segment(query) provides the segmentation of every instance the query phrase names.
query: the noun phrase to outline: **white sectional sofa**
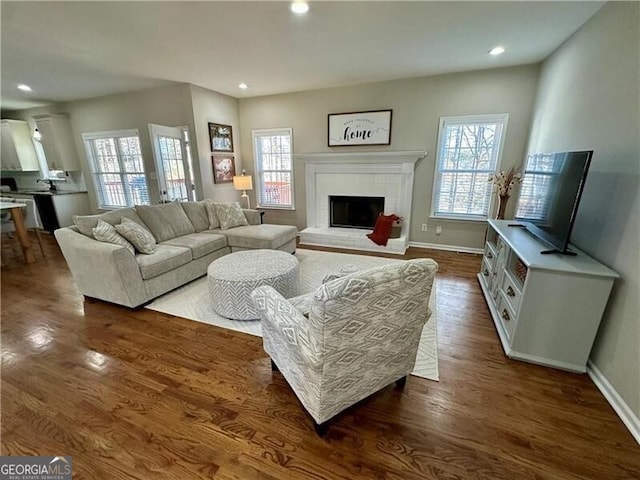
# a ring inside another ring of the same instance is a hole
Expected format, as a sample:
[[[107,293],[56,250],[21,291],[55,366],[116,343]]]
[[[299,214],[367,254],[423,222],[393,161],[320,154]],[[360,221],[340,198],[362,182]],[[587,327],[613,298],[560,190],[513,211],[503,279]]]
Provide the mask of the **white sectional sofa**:
[[[204,202],[173,202],[168,204],[121,209],[98,215],[75,217],[75,226],[58,229],[54,233],[79,291],[87,297],[95,298],[129,307],[138,307],[165,293],[206,274],[208,265],[215,259],[234,251],[253,249],[275,249],[295,253],[297,229],[293,226],[261,224],[261,213],[255,210],[242,210],[247,224],[228,228],[212,214],[220,204]],[[92,234],[100,219],[112,225],[119,225],[123,218],[127,218],[146,228],[158,242],[152,254],[133,253],[123,246],[96,240]]]

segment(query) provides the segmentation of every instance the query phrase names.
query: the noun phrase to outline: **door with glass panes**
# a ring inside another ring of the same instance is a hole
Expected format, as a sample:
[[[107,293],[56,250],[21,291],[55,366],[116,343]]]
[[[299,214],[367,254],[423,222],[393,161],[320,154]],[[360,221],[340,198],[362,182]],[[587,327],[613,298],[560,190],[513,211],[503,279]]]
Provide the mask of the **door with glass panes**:
[[[182,129],[178,128],[159,125],[149,124],[150,135],[152,142],[157,174],[157,180],[161,203],[166,203],[176,200],[189,201],[194,199],[194,189],[189,160]]]

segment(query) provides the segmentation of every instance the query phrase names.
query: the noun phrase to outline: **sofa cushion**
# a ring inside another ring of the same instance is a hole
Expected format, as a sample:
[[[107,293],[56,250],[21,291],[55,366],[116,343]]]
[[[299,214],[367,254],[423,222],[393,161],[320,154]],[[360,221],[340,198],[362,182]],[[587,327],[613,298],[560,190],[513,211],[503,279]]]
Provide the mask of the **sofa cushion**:
[[[201,201],[199,202],[182,202],[180,203],[182,207],[194,228],[195,232],[200,232],[210,228],[210,224],[205,201]]]
[[[154,253],[156,246],[156,241],[152,234],[144,227],[140,224],[127,218],[123,218],[121,223],[115,226],[117,232],[121,235],[133,245],[138,252],[148,254]]]
[[[92,229],[97,226],[99,219],[111,225],[120,224],[123,218],[129,218],[142,226],[143,222],[133,207],[129,208],[119,209],[95,215],[88,215],[82,216],[74,215],[73,218],[75,224],[80,232],[89,237],[94,238]]]
[[[188,263],[192,260],[191,250],[187,248],[170,245],[162,244],[156,246],[156,251],[150,255],[136,255],[136,260],[140,268],[142,279],[147,280],[156,277]]]
[[[227,246],[227,238],[223,235],[196,233],[185,235],[163,242],[162,245],[170,245],[188,248],[191,250],[193,259],[197,259]]]
[[[193,225],[179,202],[175,201],[170,203],[158,205],[137,205],[135,210],[159,243],[176,237],[196,232]]]
[[[223,230],[241,226],[245,226],[249,224],[240,206],[237,202],[232,203],[215,203],[214,205],[216,214],[220,224],[220,228]]]
[[[97,226],[92,229],[94,238],[98,241],[123,246],[133,255],[135,254],[134,246],[117,232],[116,228],[112,225],[102,220],[98,220]]]
[[[293,226],[265,224],[255,225],[242,226],[222,231],[227,238],[229,246],[253,249],[275,249],[296,238],[297,232],[297,228]]]
[[[207,211],[207,213],[209,220],[209,229],[216,229],[220,227],[220,223],[217,216],[214,202],[211,200],[204,200]]]

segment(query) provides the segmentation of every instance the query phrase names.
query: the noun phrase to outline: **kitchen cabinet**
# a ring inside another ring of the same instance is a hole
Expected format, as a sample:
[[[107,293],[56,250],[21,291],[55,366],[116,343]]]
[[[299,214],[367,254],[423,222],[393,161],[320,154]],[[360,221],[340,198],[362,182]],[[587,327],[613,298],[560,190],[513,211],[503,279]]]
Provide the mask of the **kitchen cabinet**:
[[[70,226],[74,224],[73,219],[73,215],[87,215],[91,213],[88,196],[87,192],[72,192],[52,193],[48,192],[28,194],[11,192],[3,195],[15,198],[29,198],[35,200],[40,221],[45,231],[52,233],[58,228]]]
[[[21,171],[39,171],[40,169],[36,152],[33,143],[29,126],[26,121],[3,119],[1,122],[1,150],[2,170]]]
[[[49,114],[43,115],[33,116],[41,136],[41,143],[49,170],[54,170],[75,171],[80,170],[80,165],[71,127],[70,121],[68,116],[61,114]]]
[[[618,274],[572,246],[577,255],[573,256],[540,253],[548,247],[541,243],[512,220],[489,220],[487,237],[481,270],[478,276],[479,282],[504,350],[508,357],[529,362],[576,372],[585,372],[589,355],[615,279]]]

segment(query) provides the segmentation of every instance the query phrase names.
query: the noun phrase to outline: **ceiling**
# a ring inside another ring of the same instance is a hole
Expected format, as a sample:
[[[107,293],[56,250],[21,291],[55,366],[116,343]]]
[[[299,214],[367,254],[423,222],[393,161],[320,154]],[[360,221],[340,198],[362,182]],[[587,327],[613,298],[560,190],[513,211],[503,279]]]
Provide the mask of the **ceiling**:
[[[309,13],[301,17],[290,12],[287,2],[268,1],[196,2],[14,2],[0,1],[1,29],[1,109],[25,109],[52,102],[64,102],[181,82],[194,84],[238,98],[394,79],[532,63],[543,60],[602,6],[604,2],[579,1],[559,2],[345,2],[311,1]],[[491,58],[486,51],[499,44],[506,47],[506,54]],[[21,82],[34,88],[32,92],[21,92],[16,88]],[[245,92],[237,87],[241,81],[251,85]]]

